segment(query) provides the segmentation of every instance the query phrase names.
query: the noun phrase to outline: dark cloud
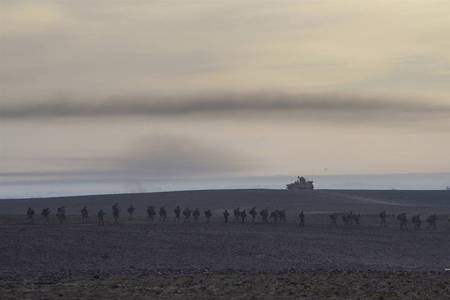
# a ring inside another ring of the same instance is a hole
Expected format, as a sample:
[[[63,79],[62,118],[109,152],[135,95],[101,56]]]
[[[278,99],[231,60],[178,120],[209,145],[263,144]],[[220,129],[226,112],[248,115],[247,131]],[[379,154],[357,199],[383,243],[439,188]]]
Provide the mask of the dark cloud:
[[[269,116],[280,118],[297,118],[309,120],[350,121],[355,120],[389,120],[398,121],[404,119],[425,119],[450,116],[450,106],[427,102],[407,101],[397,101],[386,99],[363,98],[332,95],[293,95],[270,93],[262,94],[227,94],[205,95],[194,97],[161,97],[108,99],[108,101],[91,101],[57,100],[47,102],[15,104],[3,104],[0,113],[0,120],[17,120],[40,119],[69,118],[127,117],[157,118],[184,117],[214,118],[218,117],[231,118],[253,117],[258,118],[265,118]]]
[[[125,159],[119,161],[115,167],[128,173],[139,174],[152,177],[195,176],[213,174],[221,174],[251,169],[251,160],[243,155],[224,147],[213,144],[208,144],[201,140],[176,136],[154,136],[147,139],[139,141],[127,155]]]
[[[130,150],[116,157],[106,158],[60,158],[46,161],[56,166],[61,165],[66,166],[72,164],[79,169],[75,170],[53,171],[49,170],[31,171],[18,171],[0,172],[0,185],[44,183],[59,182],[108,182],[112,181],[129,182],[162,179],[183,178],[227,175],[242,171],[247,171],[255,167],[250,158],[225,147],[207,143],[201,140],[176,136],[161,136],[151,136],[132,145]]]

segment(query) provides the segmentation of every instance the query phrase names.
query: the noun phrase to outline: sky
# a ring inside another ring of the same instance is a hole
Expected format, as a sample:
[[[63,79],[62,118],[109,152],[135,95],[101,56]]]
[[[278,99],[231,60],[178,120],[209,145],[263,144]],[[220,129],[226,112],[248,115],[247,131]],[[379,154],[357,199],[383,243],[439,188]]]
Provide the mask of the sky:
[[[0,180],[3,184],[44,180],[50,182],[98,178],[121,180],[136,178],[150,180],[231,176],[427,173],[450,173],[450,17],[450,1],[380,0],[376,1],[360,0],[327,1],[321,0],[230,0],[224,1],[158,0],[22,1],[0,0]]]

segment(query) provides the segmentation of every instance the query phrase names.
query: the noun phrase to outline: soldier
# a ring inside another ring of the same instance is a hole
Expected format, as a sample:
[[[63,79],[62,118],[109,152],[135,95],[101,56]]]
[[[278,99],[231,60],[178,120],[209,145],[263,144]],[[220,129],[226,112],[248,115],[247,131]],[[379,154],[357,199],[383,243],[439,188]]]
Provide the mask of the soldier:
[[[330,214],[329,216],[331,223],[331,224],[336,226],[337,224],[337,217],[338,217],[336,213],[332,213],[334,214]]]
[[[189,222],[190,220],[191,215],[192,213],[190,209],[188,208],[186,208],[183,210],[184,222]]]
[[[132,220],[133,219],[133,215],[135,211],[135,209],[133,205],[130,205],[128,209],[127,210],[127,211],[129,215],[129,220]]]
[[[115,203],[112,207],[112,209],[114,221],[115,224],[118,224],[118,220],[120,215],[120,208],[118,203]]]
[[[197,207],[193,212],[194,221],[197,222],[199,218],[200,214],[200,211]]]
[[[263,209],[260,213],[260,217],[261,215],[262,220],[264,223],[268,223],[268,221],[269,213],[267,208]]]
[[[414,225],[414,227],[416,230],[420,229],[421,225],[421,220],[420,215],[417,215],[413,216],[411,220]]]
[[[381,211],[379,215],[380,219],[380,225],[384,227],[385,225],[386,227],[386,212],[384,209],[382,212]]]
[[[224,213],[223,211],[224,221],[226,223],[228,223],[229,213],[227,209],[225,209]]]
[[[164,206],[162,206],[159,211],[160,221],[165,222],[167,217],[167,212]]]
[[[209,210],[204,211],[204,214],[207,221],[207,223],[209,223],[212,216],[212,214],[211,210],[207,209]]]
[[[65,208],[64,206],[57,208],[57,211],[56,216],[60,224],[62,224],[65,220],[66,219]]]
[[[298,218],[299,216],[299,225],[300,227],[304,227],[305,225],[305,219],[304,212],[302,209],[301,212],[300,211]]]
[[[406,213],[402,213],[398,215],[397,216],[397,220],[398,220],[400,225],[400,229],[408,228],[407,227],[407,217]]]
[[[34,224],[34,217],[35,211],[31,208],[29,207],[27,210],[27,219],[29,220],[30,224]]]
[[[155,210],[153,206],[148,206],[147,210],[147,214],[150,221],[153,223],[154,219],[154,217],[156,214]]]
[[[179,206],[178,206],[174,209],[175,219],[178,224],[180,220],[180,218],[181,210]]]
[[[360,214],[353,214],[352,217],[353,222],[357,225],[360,225]]]
[[[98,222],[99,225],[104,225],[104,218],[105,214],[103,210],[101,209],[100,209],[97,214]]]
[[[426,221],[428,224],[428,228],[431,229],[436,229],[436,224],[437,218],[436,214],[432,214],[434,215],[430,215],[426,220]]]
[[[84,206],[81,211],[82,220],[82,224],[84,224],[88,222],[88,210],[86,206]]]
[[[287,219],[286,221],[286,215],[285,210],[278,210],[278,216],[280,223],[286,223]]]
[[[241,216],[240,209],[241,208],[237,208],[233,210],[234,217],[234,221],[237,222],[239,222],[240,214]]]
[[[242,210],[240,213],[241,223],[245,223],[246,217],[247,217],[246,210]]]
[[[348,225],[353,225],[354,217],[353,213],[351,210],[350,213],[347,215]]]
[[[343,224],[347,226],[347,225],[351,225],[350,224],[349,218],[350,219],[349,215],[345,214],[343,215],[342,216],[342,220]]]
[[[49,216],[51,212],[52,211],[48,208],[44,208],[41,213],[41,214],[44,218],[46,224],[50,223],[49,222]]]
[[[274,223],[278,223],[278,212],[276,209],[274,212],[273,210],[270,214],[270,218],[274,220]]]
[[[256,209],[256,207],[253,207],[249,212],[250,216],[251,214],[252,219],[252,223],[255,223],[257,214]]]

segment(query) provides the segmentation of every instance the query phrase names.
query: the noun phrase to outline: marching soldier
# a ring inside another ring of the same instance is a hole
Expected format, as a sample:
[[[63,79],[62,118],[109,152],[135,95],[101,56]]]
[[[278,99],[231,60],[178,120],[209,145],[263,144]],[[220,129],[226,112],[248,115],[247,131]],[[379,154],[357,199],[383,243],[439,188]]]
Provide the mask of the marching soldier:
[[[209,209],[205,211],[204,214],[207,221],[207,223],[209,223],[212,216],[212,214],[211,209],[210,211]]]
[[[240,214],[241,219],[241,223],[245,223],[246,218],[247,216],[246,211],[245,209],[241,211]]]
[[[194,221],[197,222],[199,218],[200,214],[200,212],[198,208],[196,208],[193,213]]]
[[[280,223],[286,223],[287,219],[286,221],[286,215],[285,210],[278,210],[277,213],[278,211],[278,215]]]
[[[224,213],[223,211],[224,221],[226,223],[228,223],[229,213],[227,209],[225,209]]]
[[[147,210],[147,214],[150,221],[153,223],[154,219],[154,217],[156,214],[155,210],[153,206],[148,206]]]
[[[82,221],[83,225],[84,224],[88,222],[88,210],[86,206],[84,206],[81,211]]]
[[[174,209],[175,219],[178,224],[180,220],[180,218],[181,210],[179,206],[178,206]]]
[[[382,212],[381,211],[379,215],[380,219],[380,225],[384,227],[385,225],[386,227],[386,212],[384,209]]]
[[[183,210],[184,222],[189,222],[190,220],[191,215],[192,213],[190,209],[188,208],[186,208]]]
[[[133,205],[130,205],[128,209],[127,210],[127,211],[129,215],[129,220],[132,220],[133,219],[133,215],[135,211],[135,209]]]
[[[167,217],[167,212],[164,206],[162,206],[159,211],[160,221],[165,222]]]
[[[421,220],[420,215],[416,215],[412,217],[412,220],[411,218],[413,225],[414,223],[414,228],[417,230],[419,230],[421,226]]]
[[[300,211],[298,218],[299,216],[299,225],[300,227],[304,227],[305,225],[305,219],[304,212],[302,209],[301,212]]]
[[[239,219],[241,215],[240,210],[240,208],[235,208],[233,211],[234,218],[234,222],[239,222]]]
[[[252,223],[255,223],[256,217],[257,216],[256,207],[253,207],[249,212],[250,216],[251,214],[252,219]]]
[[[334,214],[330,214],[329,216],[331,223],[331,224],[336,226],[337,224],[337,217],[338,217],[336,213],[332,213]]]
[[[398,215],[397,216],[397,220],[398,220],[400,225],[400,229],[408,228],[407,227],[407,217],[406,213],[402,213]]]
[[[48,208],[44,208],[41,213],[41,214],[44,218],[46,224],[50,223],[49,222],[49,216],[51,212],[52,211]]]
[[[274,212],[273,210],[270,214],[270,218],[274,220],[274,223],[278,223],[278,212],[276,209]]]
[[[434,214],[430,216],[426,219],[426,221],[428,224],[428,228],[432,229],[436,229],[436,224],[437,218],[436,214]]]
[[[62,224],[65,220],[66,219],[65,208],[64,206],[57,208],[57,212],[56,216],[60,224]]]
[[[112,207],[114,222],[116,224],[118,224],[118,220],[120,215],[120,208],[118,203],[115,203]]]
[[[98,222],[99,225],[104,225],[104,220],[105,212],[101,209],[100,209],[97,214]]]
[[[27,210],[27,219],[29,220],[30,224],[33,224],[34,222],[34,216],[35,212],[34,209],[33,209],[29,207]]]
[[[260,213],[260,217],[261,215],[262,220],[264,223],[268,223],[268,221],[269,213],[267,208],[263,209]]]

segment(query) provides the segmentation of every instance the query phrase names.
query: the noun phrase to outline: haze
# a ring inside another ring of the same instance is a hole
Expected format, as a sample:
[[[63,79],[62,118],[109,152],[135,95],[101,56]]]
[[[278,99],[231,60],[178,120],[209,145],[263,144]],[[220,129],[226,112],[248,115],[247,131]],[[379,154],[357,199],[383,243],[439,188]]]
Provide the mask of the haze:
[[[413,173],[450,172],[450,38],[450,3],[446,1],[377,1],[353,0],[341,1],[303,0],[191,1],[187,0],[135,1],[18,1],[0,0],[0,181],[9,182],[50,177],[59,180],[83,176],[100,177],[114,174],[155,179],[227,176],[244,176]]]

